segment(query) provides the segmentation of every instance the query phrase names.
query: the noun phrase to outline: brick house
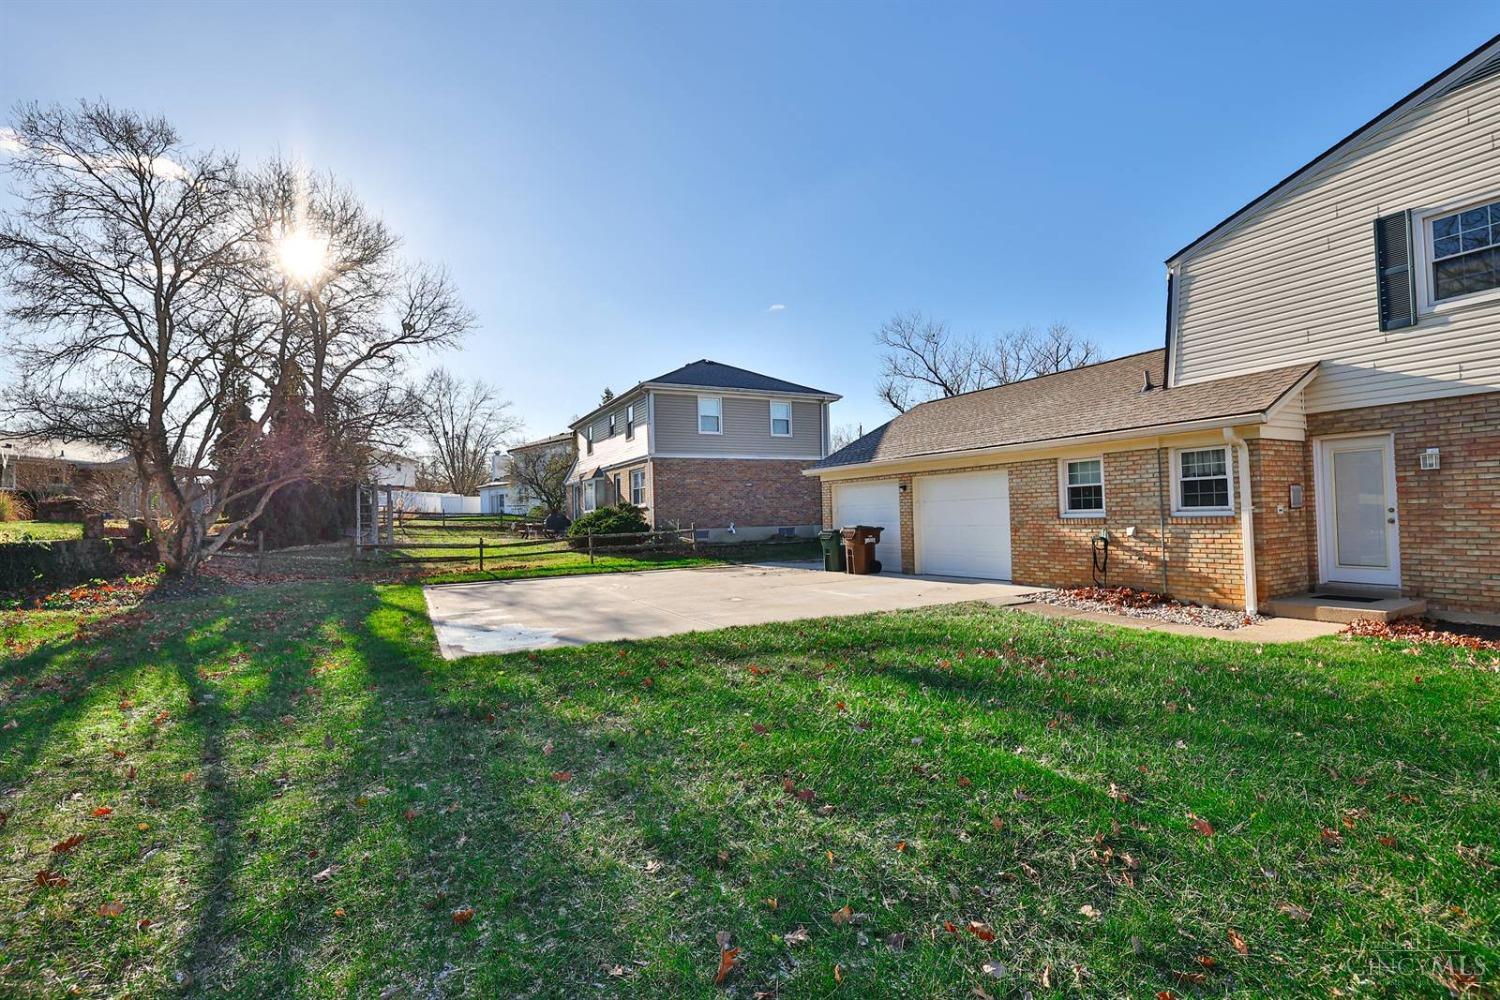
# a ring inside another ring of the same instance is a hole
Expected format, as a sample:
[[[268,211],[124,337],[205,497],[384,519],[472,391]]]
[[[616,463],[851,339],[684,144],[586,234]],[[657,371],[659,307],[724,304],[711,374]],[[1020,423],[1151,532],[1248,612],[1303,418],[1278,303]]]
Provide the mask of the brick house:
[[[569,481],[569,514],[574,517],[623,499],[642,507],[655,529],[696,527],[700,537],[711,541],[754,540],[780,535],[811,536],[819,529],[819,484],[802,473],[829,453],[829,407],[838,395],[705,359],[640,383],[581,417],[570,426],[577,448],[577,461]]]
[[[82,491],[92,482],[105,476],[132,472],[129,456],[85,442],[0,435],[0,490],[22,493],[36,499]]]
[[[1500,43],[1497,36],[1167,259],[1165,348],[1075,370],[919,405],[807,470],[821,482],[824,524],[860,521],[886,526],[881,558],[904,571],[1066,586],[1101,579],[1211,605],[1276,610],[1309,591],[1363,600],[1402,595],[1447,616],[1500,621],[1500,159],[1492,148],[1500,117]],[[1107,569],[1094,569],[1107,543]]]

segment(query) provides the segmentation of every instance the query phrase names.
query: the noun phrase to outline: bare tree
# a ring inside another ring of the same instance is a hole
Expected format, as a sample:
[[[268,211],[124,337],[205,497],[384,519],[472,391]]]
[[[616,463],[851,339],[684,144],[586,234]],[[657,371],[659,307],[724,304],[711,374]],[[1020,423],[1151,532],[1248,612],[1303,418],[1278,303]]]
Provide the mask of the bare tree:
[[[844,424],[833,427],[831,433],[831,447],[833,451],[837,451],[864,436],[863,425]]]
[[[314,462],[305,440],[274,428],[271,401],[239,392],[245,358],[259,350],[262,321],[236,292],[230,277],[250,252],[238,209],[235,159],[215,152],[191,153],[168,121],[84,101],[74,108],[21,105],[14,114],[9,169],[21,206],[0,220],[0,259],[12,322],[8,346],[17,381],[6,395],[8,414],[28,434],[93,442],[126,450],[139,480],[140,514],[150,528],[162,563],[172,572],[189,572],[262,513],[277,490],[308,475]],[[248,475],[248,469],[273,450],[281,455],[265,475]],[[208,529],[232,506],[238,511],[224,529],[211,538]],[[228,438],[223,424],[231,415],[241,426]]]
[[[919,310],[892,316],[874,336],[883,351],[881,377],[877,384],[877,396],[900,413],[921,402],[1000,385],[1093,363],[1100,357],[1098,344],[1074,334],[1065,324],[1053,323],[1043,334],[1028,326],[986,340],[953,334],[945,322],[926,318]]]
[[[547,448],[540,447],[510,452],[510,480],[549,514],[563,511],[566,506],[567,479],[576,461],[576,449],[570,443]]]
[[[466,381],[439,367],[429,375],[420,391],[420,430],[432,449],[431,460],[439,482],[448,491],[468,496],[477,494],[480,485],[489,479],[489,460],[504,438],[519,428],[519,421],[507,412],[510,404],[500,398],[497,390],[480,380]]]

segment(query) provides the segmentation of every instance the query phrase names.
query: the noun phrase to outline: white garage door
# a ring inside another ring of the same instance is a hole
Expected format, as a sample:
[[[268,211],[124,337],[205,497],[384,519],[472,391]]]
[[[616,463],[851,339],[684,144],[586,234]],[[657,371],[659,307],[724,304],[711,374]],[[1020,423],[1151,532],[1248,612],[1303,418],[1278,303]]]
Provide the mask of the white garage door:
[[[839,528],[859,524],[883,527],[881,539],[876,548],[876,558],[882,562],[882,572],[897,573],[901,571],[901,546],[899,512],[899,496],[897,484],[893,482],[884,482],[837,485],[833,487],[833,527]]]
[[[1008,580],[1011,576],[1010,514],[1007,472],[1003,471],[921,477],[916,480],[914,514],[917,572],[924,574]]]

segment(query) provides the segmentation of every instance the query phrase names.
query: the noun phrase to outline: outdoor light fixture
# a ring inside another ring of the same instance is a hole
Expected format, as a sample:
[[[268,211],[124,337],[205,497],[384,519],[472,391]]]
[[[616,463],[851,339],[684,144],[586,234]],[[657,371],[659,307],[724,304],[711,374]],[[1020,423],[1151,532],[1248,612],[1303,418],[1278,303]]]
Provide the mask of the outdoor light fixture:
[[[1440,467],[1440,449],[1435,447],[1429,447],[1419,457],[1419,468],[1424,471],[1438,470]]]

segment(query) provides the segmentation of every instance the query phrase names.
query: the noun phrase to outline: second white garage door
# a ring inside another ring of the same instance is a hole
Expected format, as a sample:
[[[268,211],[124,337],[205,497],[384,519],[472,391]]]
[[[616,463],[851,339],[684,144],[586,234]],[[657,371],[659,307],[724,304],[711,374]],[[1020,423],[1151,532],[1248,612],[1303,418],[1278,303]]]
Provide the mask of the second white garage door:
[[[882,573],[901,573],[901,545],[899,511],[899,494],[897,482],[882,482],[835,485],[833,489],[833,527],[838,528],[860,524],[883,527],[881,539],[876,548],[876,558],[882,562]]]
[[[1011,555],[1008,474],[1004,471],[920,477],[915,480],[915,506],[914,513],[917,572],[922,574],[1007,580],[1011,578]]]

